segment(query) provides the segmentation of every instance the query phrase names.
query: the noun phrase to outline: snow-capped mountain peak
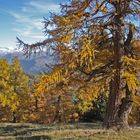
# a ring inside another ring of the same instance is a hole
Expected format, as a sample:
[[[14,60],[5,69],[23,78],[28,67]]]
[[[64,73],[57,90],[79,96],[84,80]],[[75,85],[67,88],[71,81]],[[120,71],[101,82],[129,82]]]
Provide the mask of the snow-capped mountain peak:
[[[10,53],[19,52],[19,50],[17,49],[12,49],[5,47],[0,47],[0,53],[6,55],[4,54]]]
[[[0,47],[0,59],[2,59],[3,58],[8,60],[8,62],[11,62],[13,57],[16,56],[18,57],[24,70],[29,73],[37,73],[42,70],[44,71],[48,70],[47,69],[45,64],[49,64],[54,63],[54,62],[51,55],[48,54],[47,56],[45,52],[43,53],[45,54],[33,56],[30,58],[25,58],[27,57],[23,54],[22,50],[18,49],[11,49],[4,47]]]

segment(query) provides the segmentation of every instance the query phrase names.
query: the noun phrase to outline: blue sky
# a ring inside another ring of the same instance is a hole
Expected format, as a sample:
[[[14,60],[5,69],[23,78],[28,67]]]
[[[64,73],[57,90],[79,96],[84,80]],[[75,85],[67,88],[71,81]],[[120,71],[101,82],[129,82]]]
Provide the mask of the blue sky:
[[[43,17],[49,17],[49,12],[59,12],[60,10],[59,4],[61,3],[65,3],[69,0],[0,0],[0,47],[6,47],[11,49],[16,48],[16,36],[17,36],[26,42],[31,43],[44,39],[43,29],[43,25],[42,20],[43,22]]]

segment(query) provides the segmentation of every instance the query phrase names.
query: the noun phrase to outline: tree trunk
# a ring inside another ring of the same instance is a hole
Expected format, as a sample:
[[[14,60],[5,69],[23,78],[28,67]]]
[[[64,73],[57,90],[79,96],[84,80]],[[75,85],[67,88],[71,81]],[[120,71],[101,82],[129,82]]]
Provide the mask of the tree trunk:
[[[121,87],[121,62],[120,64],[121,58],[124,54],[124,43],[123,38],[122,23],[122,19],[119,15],[119,14],[115,16],[114,20],[115,26],[113,27],[114,31],[113,37],[114,49],[114,71],[112,79],[110,83],[110,92],[107,106],[106,111],[106,113],[104,121],[104,126],[107,128],[119,128],[128,127],[128,115],[130,111],[132,106],[132,102],[130,102],[130,96],[128,86],[126,83],[126,96],[121,101],[120,95]],[[119,9],[119,7],[115,8],[118,9]]]
[[[113,31],[115,32],[114,37],[114,75],[110,83],[110,91],[107,107],[105,119],[104,125],[108,128],[116,125],[116,120],[117,112],[119,104],[120,92],[120,74],[121,76],[120,71],[120,69],[121,65],[120,67],[121,54],[122,40],[121,31],[121,27],[122,26],[118,25],[116,27],[117,30]],[[117,19],[114,20],[117,21]]]
[[[121,123],[119,125],[124,128],[124,127],[128,127],[129,126],[128,123],[128,117],[130,112],[131,112],[133,100],[132,102],[132,96],[131,92],[130,92],[127,84],[126,84],[125,88],[126,92],[125,90],[126,94],[125,97],[121,99],[121,103],[119,107],[118,114],[118,118],[119,118],[118,122]]]
[[[13,112],[13,118],[12,122],[15,123],[16,123],[16,112]]]
[[[132,102],[132,95],[129,90],[128,87],[128,86],[126,83],[125,90],[125,97],[122,98],[120,102],[117,103],[119,104],[114,105],[113,102],[115,98],[113,90],[112,83],[114,81],[111,81],[110,84],[110,91],[109,98],[106,110],[106,113],[103,125],[105,126],[103,127],[110,128],[116,128],[118,129],[127,128],[129,127],[128,122],[128,117],[130,112],[131,112],[133,100]]]
[[[35,97],[35,111],[38,112],[38,100],[36,96]]]
[[[117,94],[113,94],[115,93],[114,82],[115,81],[111,80],[110,85],[110,92],[107,105],[106,110],[106,112],[104,122],[104,126],[107,128],[111,128],[116,126],[116,122],[117,118],[116,115],[117,117],[117,113],[119,105],[117,98],[118,95]]]
[[[55,115],[53,121],[54,122],[61,122],[61,118],[60,109],[61,100],[61,96],[59,94],[56,104],[56,110]]]

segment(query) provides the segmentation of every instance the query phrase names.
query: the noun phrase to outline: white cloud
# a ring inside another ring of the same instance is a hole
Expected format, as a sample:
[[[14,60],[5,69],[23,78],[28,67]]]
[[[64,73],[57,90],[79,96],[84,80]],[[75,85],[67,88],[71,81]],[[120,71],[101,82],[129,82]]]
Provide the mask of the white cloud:
[[[7,39],[0,40],[0,47],[4,48],[2,47],[9,47],[7,48],[12,49],[16,48],[16,47],[15,43],[16,44],[15,40],[15,36],[14,38],[11,39],[10,37],[7,42]],[[13,40],[14,40],[14,41],[13,42]]]
[[[28,38],[37,39],[44,39],[44,35],[42,33],[36,32],[31,28],[29,27],[25,27],[27,28],[21,28],[23,29],[17,28],[13,28],[14,31],[18,33],[18,35]]]
[[[43,28],[42,19],[43,18],[33,18],[27,15],[19,14],[15,12],[10,12],[10,13],[15,19],[16,23],[18,23],[20,25],[21,24],[25,26],[29,26],[33,28],[35,28],[39,30],[41,30]]]
[[[49,12],[56,12],[60,11],[60,7],[59,5],[49,1],[48,2],[44,2],[44,0],[40,0],[38,1],[29,1],[29,2],[24,4],[22,8],[21,6],[21,11],[15,11],[9,12],[12,17],[14,17],[15,21],[13,25],[14,25],[13,30],[19,35],[26,38],[31,38],[36,40],[37,39],[43,39],[44,37],[44,33],[43,35],[42,30],[44,26],[45,25],[41,22],[43,21],[43,16],[45,16],[49,14]]]
[[[44,35],[43,35],[42,31],[43,27],[42,19],[40,18],[32,18],[28,16],[14,12],[10,12],[10,13],[15,19],[13,30],[14,31],[19,35],[25,37],[37,39],[42,39]]]
[[[60,11],[60,7],[59,4],[56,4],[51,2],[45,3],[47,2],[43,2],[39,1],[41,2],[37,1],[39,2],[35,1],[31,1],[27,4],[25,5],[27,6],[22,7],[22,11],[25,12],[33,13],[34,12],[45,13],[45,14],[49,12],[59,12]]]

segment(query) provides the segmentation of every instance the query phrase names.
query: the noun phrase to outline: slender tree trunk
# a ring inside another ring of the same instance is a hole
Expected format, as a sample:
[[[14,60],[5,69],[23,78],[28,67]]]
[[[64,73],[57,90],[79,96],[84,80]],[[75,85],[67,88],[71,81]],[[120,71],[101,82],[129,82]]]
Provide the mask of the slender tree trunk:
[[[61,98],[61,96],[59,94],[56,104],[56,110],[55,115],[53,121],[54,123],[56,121],[61,122],[60,108]]]
[[[13,118],[12,122],[15,123],[16,123],[17,119],[16,121],[16,112],[13,112]]]
[[[38,100],[36,96],[35,97],[35,111],[38,112]]]

